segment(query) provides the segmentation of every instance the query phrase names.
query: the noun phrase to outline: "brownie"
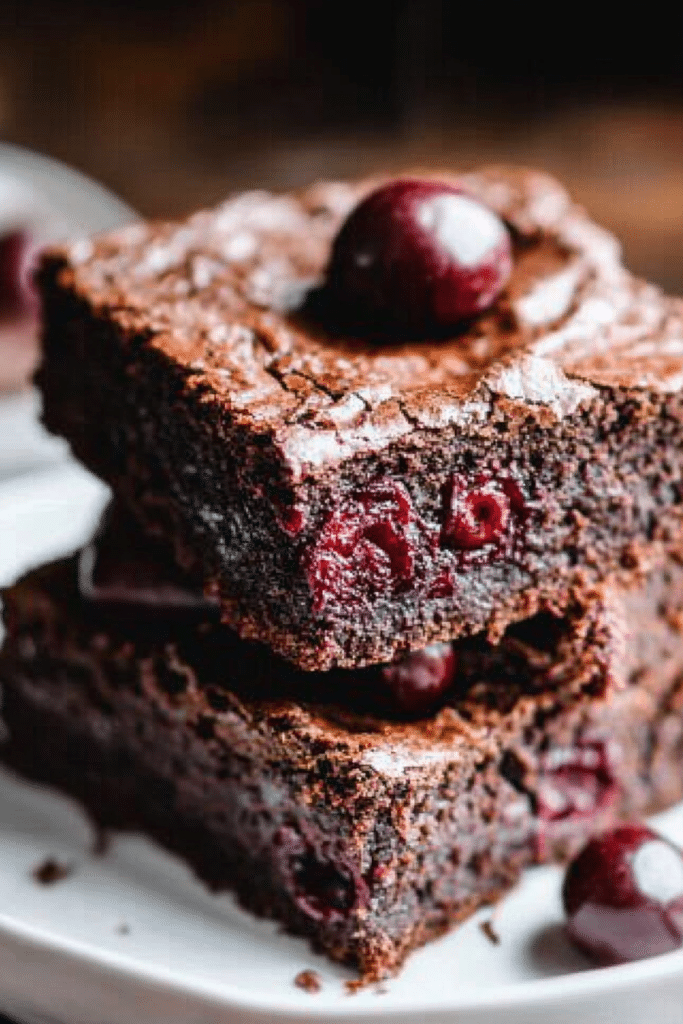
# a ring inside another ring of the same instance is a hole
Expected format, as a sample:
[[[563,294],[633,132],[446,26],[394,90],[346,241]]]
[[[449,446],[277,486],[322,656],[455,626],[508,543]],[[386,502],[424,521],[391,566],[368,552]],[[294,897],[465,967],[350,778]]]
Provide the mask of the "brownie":
[[[505,220],[512,237],[513,266],[509,284],[493,305],[447,337],[412,340],[348,330],[325,311],[323,280],[333,239],[346,215],[378,182],[318,184],[296,194],[246,193],[179,223],[140,224],[48,254],[39,275],[45,316],[43,365],[39,373],[48,428],[68,438],[77,456],[112,486],[147,530],[172,537],[178,562],[197,574],[242,637],[259,639],[306,670],[387,662],[404,652],[486,629],[496,639],[511,622],[569,603],[575,590],[620,574],[626,583],[644,553],[680,543],[683,502],[683,305],[624,271],[615,239],[593,223],[552,179],[532,171],[494,168],[446,179],[457,183]],[[486,537],[465,537],[467,515],[494,524]]]
[[[604,628],[588,635],[618,637],[608,658],[621,684],[597,695],[584,688],[556,688],[551,670],[566,631],[561,620],[550,630],[545,614],[525,624],[525,637],[478,655],[439,709],[428,717],[408,720],[382,702],[373,686],[346,687],[341,701],[337,672],[325,677],[294,671],[260,647],[240,640],[207,613],[170,619],[158,609],[82,599],[75,559],[33,572],[4,594],[7,634],[0,661],[5,739],[0,756],[22,774],[58,787],[81,800],[99,826],[140,829],[186,859],[211,887],[232,889],[246,906],[309,938],[332,958],[355,967],[365,981],[394,974],[410,951],[507,892],[525,865],[568,856],[591,834],[617,820],[665,806],[680,797],[683,786],[683,638],[683,568],[671,562],[659,568],[637,590],[595,597]]]

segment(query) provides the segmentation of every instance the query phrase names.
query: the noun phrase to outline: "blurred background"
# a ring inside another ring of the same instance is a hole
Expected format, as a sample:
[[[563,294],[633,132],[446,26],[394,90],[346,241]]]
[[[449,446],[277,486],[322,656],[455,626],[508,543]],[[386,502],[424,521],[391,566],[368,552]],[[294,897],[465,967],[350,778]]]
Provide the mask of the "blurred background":
[[[246,186],[292,187],[322,176],[350,176],[420,165],[462,168],[488,160],[534,164],[558,175],[594,216],[621,237],[630,268],[683,295],[683,14],[663,16],[661,7],[604,17],[607,5],[595,4],[592,18],[572,6],[548,5],[545,22],[525,4],[459,4],[441,0],[51,0],[0,0],[0,140],[43,152],[93,176],[146,216],[176,216]],[[0,308],[0,393],[25,384],[36,357],[36,319],[12,293],[8,311]],[[0,437],[11,439],[11,451],[0,459],[0,478],[45,458],[45,445],[5,401],[11,420],[0,421]],[[13,246],[0,247],[0,293],[16,262]]]
[[[564,9],[549,10],[546,28],[517,5],[476,5],[467,11],[445,0],[219,0],[0,0],[0,138],[58,157],[97,178],[146,215],[173,215],[216,200],[237,187],[296,185],[322,175],[358,175],[372,169],[420,164],[462,166],[493,159],[537,164],[561,176],[595,216],[622,236],[631,268],[683,293],[683,40],[680,18],[642,17],[589,20]]]

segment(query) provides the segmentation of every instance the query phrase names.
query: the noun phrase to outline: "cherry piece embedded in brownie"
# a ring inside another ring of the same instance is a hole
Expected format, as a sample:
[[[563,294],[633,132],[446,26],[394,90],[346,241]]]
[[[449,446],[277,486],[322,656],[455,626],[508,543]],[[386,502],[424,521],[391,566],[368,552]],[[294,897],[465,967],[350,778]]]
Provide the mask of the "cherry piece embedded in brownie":
[[[585,740],[571,748],[552,748],[542,760],[537,793],[537,809],[541,819],[550,822],[593,815],[601,806],[609,805],[612,800],[615,782],[611,764],[609,746],[604,740],[591,741]]]
[[[327,608],[341,611],[345,606],[369,604],[375,599],[411,589],[418,573],[425,543],[425,532],[415,515],[411,499],[404,486],[396,482],[372,483],[364,491],[353,494],[331,513],[307,559],[307,576],[313,598],[314,612],[321,613]]]
[[[543,855],[547,836],[553,834],[553,824],[564,821],[569,822],[584,819],[593,819],[601,810],[610,806],[615,799],[617,784],[613,767],[611,746],[605,737],[591,740],[584,736],[580,741],[568,747],[554,746],[540,759],[536,793],[536,808],[539,820],[538,839],[539,855]]]
[[[582,630],[559,618],[551,628],[546,615],[510,629],[497,647],[482,639],[460,641],[457,674],[428,716],[417,717],[387,702],[377,671],[301,673],[260,646],[240,640],[213,618],[122,615],[122,606],[82,598],[75,558],[35,572],[3,594],[7,633],[0,659],[4,727],[0,758],[28,776],[61,788],[81,800],[99,825],[143,831],[186,858],[209,886],[234,890],[247,907],[277,920],[372,980],[396,972],[409,952],[503,895],[528,863],[573,855],[595,832],[680,798],[683,786],[683,640],[683,567],[664,565],[637,592],[608,595],[586,619],[583,646],[567,664],[566,639]],[[602,663],[605,675],[623,676],[622,686],[592,693],[581,687],[557,688],[556,672],[583,671],[588,662]],[[443,650],[412,658],[436,656],[435,679],[452,669]],[[612,632],[622,639],[616,646],[603,642]]]
[[[618,574],[635,579],[650,555],[681,544],[683,517],[683,304],[624,271],[617,242],[588,218],[555,181],[535,172],[495,168],[458,176],[444,175],[433,188],[465,194],[501,224],[511,247],[510,273],[481,310],[449,330],[406,340],[397,326],[379,336],[353,314],[353,285],[338,286],[329,300],[331,256],[359,206],[382,182],[320,184],[295,194],[246,193],[177,224],[137,224],[97,239],[48,253],[39,274],[46,323],[40,383],[47,426],[69,440],[76,454],[123,497],[145,529],[171,539],[178,562],[201,580],[228,623],[308,670],[380,664],[430,645],[488,629],[491,638],[543,607],[564,608],[577,590]],[[427,250],[409,251],[401,274],[428,267]],[[337,311],[346,287],[349,318]],[[393,312],[400,319],[402,306],[392,291]],[[414,223],[403,241],[414,244]]]
[[[26,232],[16,230],[0,236],[0,322],[9,319],[16,319],[27,315],[35,310],[36,298],[30,277],[30,258],[31,244]]]
[[[382,678],[399,710],[407,714],[424,715],[444,703],[447,696],[456,683],[457,677],[459,649],[456,643],[442,643],[430,645],[419,652],[414,652],[402,660],[385,666],[380,670]]]

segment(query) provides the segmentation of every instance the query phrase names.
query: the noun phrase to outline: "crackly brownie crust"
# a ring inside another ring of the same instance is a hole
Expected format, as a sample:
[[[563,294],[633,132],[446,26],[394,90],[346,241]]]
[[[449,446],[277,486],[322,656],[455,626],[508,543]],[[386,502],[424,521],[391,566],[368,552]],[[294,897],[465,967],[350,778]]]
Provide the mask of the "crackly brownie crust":
[[[77,455],[126,499],[142,523],[173,537],[179,561],[195,570],[221,602],[225,620],[308,670],[388,661],[404,651],[486,628],[494,635],[549,603],[562,608],[574,589],[630,570],[652,546],[675,546],[681,531],[683,306],[625,272],[615,240],[591,222],[554,181],[538,173],[493,168],[457,179],[504,218],[513,233],[515,260],[510,286],[497,303],[454,338],[410,343],[332,335],[307,315],[302,296],[323,274],[332,238],[344,216],[373,183],[319,185],[292,197],[250,192],[180,224],[139,225],[49,254],[39,275],[46,316],[43,365],[39,375],[48,427],[68,437]],[[448,533],[448,503],[482,490],[511,507],[498,541],[475,550],[459,548]],[[374,522],[344,548],[338,527],[360,524],[370,507]]]
[[[278,661],[235,640],[226,629],[206,621],[164,626],[164,618],[124,617],[84,604],[78,593],[73,560],[31,574],[5,594],[7,636],[0,661],[6,741],[1,756],[21,772],[60,787],[81,799],[100,825],[142,829],[185,857],[211,886],[232,888],[249,908],[279,920],[370,980],[396,972],[407,954],[508,889],[526,864],[570,854],[589,834],[617,819],[666,805],[680,796],[683,785],[683,639],[680,631],[683,569],[670,563],[635,592],[611,595],[606,632],[621,637],[609,656],[624,685],[603,696],[539,685],[548,656],[546,626],[526,624],[525,671],[505,674],[503,661],[484,663],[434,717],[411,723],[379,713],[367,688],[335,702],[334,673],[327,691],[308,674],[279,674]],[[235,657],[236,642],[246,657]]]

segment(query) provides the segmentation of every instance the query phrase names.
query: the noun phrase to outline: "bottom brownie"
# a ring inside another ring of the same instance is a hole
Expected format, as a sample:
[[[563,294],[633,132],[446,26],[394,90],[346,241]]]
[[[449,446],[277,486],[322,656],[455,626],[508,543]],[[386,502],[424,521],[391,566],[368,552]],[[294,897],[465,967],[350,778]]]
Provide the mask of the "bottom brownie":
[[[4,595],[7,635],[0,659],[6,762],[31,778],[51,783],[80,798],[99,825],[140,829],[184,856],[212,887],[233,889],[245,905],[310,938],[333,958],[356,967],[366,981],[397,971],[408,952],[507,891],[525,865],[570,854],[589,834],[621,817],[639,815],[679,799],[683,785],[683,639],[679,630],[683,605],[683,570],[671,562],[635,592],[597,596],[595,607],[604,629],[589,630],[589,637],[613,637],[603,648],[604,669],[622,682],[603,693],[557,686],[555,668],[569,624],[545,615],[514,628],[499,648],[470,648],[468,671],[437,713],[411,722],[379,705],[371,686],[353,684],[350,675],[301,676],[262,650],[239,640],[197,608],[166,615],[99,608],[79,595],[75,559],[32,573]]]

